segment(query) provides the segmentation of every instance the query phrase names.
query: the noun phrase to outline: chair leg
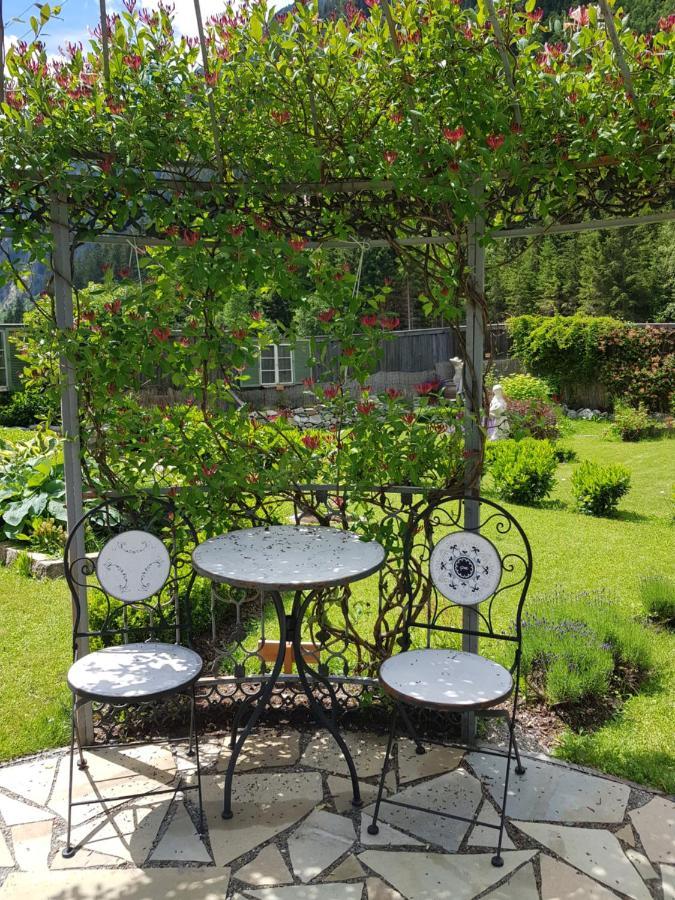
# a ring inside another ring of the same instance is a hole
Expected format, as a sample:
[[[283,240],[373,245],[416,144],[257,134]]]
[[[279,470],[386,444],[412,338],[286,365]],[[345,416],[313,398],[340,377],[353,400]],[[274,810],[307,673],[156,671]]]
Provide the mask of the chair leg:
[[[189,745],[186,756],[191,757],[195,755],[195,703],[194,692],[191,699],[190,714]]]
[[[199,742],[198,731],[196,727],[196,699],[193,688],[191,699],[191,745],[194,741],[194,751],[196,767],[199,807],[199,816],[198,833],[202,838],[205,834],[205,823],[203,807],[202,784],[201,779],[201,767],[199,753]]]
[[[418,755],[422,755],[426,753],[426,749],[422,744],[419,737],[405,708],[402,704],[397,703],[396,706],[411,739],[416,744],[416,752]]]
[[[72,812],[72,799],[75,749],[76,733],[76,707],[75,700],[73,700],[72,710],[71,737],[69,760],[68,802],[66,840],[66,845],[62,852],[62,856],[67,859],[71,858],[75,855],[76,849],[72,847],[71,842]],[[78,748],[81,756],[82,752],[78,742]]]
[[[377,821],[383,794],[385,779],[393,746],[398,718],[399,708],[397,704],[393,713],[390,728],[386,752],[379,784],[375,808],[372,821],[367,830],[370,835],[377,835],[379,831]]]
[[[493,866],[498,867],[502,867],[504,863],[501,855],[506,815],[510,770],[515,743],[515,728],[518,693],[516,689],[512,715],[508,721],[509,734],[509,738],[502,804],[497,847],[496,853],[491,860]],[[520,764],[518,755],[518,768],[522,769],[521,774],[525,771]]]
[[[525,774],[526,768],[522,764],[515,732],[515,721],[514,723],[509,725],[513,736],[513,745],[516,761],[515,774],[521,776]]]

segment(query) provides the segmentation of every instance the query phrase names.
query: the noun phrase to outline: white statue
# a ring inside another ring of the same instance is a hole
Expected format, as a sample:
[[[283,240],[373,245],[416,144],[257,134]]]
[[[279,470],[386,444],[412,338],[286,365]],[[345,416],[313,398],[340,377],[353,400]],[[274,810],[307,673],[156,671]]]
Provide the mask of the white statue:
[[[510,430],[507,418],[507,403],[501,384],[495,384],[492,393],[492,399],[490,404],[487,433],[489,441],[494,441],[507,438]]]
[[[454,368],[453,383],[455,387],[456,395],[458,397],[463,394],[463,375],[464,361],[459,357],[450,358],[450,361]]]

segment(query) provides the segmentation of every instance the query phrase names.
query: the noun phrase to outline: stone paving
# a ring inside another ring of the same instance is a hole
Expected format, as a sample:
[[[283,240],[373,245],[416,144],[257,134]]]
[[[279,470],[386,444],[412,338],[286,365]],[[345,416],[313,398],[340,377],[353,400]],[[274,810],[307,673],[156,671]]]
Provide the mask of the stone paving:
[[[209,833],[203,841],[196,833],[195,792],[108,803],[106,812],[97,805],[76,807],[73,835],[80,848],[72,859],[63,860],[68,756],[62,751],[0,767],[0,900],[276,900],[610,900],[675,900],[675,803],[663,796],[538,756],[526,758],[527,774],[513,777],[502,869],[491,865],[496,832],[484,826],[441,819],[433,812],[439,808],[497,823],[504,763],[483,752],[434,747],[420,757],[407,739],[399,741],[395,769],[387,778],[387,794],[428,812],[383,805],[380,833],[371,837],[366,831],[384,751],[384,737],[370,734],[346,734],[362,781],[365,809],[352,809],[345,763],[328,735],[264,729],[251,738],[234,781],[232,821],[220,819],[224,770],[229,752],[224,738],[210,737],[202,743],[204,799]],[[194,766],[183,745],[106,749],[87,755],[98,792],[109,797],[170,786],[178,774],[194,780]],[[87,773],[76,770],[75,794],[79,800],[95,795]]]

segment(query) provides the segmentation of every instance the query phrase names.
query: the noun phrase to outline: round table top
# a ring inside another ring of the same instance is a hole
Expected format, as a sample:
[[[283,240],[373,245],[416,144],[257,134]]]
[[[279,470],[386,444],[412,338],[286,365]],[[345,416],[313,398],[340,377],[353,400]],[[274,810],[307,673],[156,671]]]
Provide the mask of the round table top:
[[[365,541],[352,532],[327,527],[282,525],[242,529],[209,539],[196,547],[192,555],[193,565],[197,573],[212,580],[238,587],[280,591],[317,588],[345,584],[362,579],[379,570],[385,561],[385,551],[377,541]]]

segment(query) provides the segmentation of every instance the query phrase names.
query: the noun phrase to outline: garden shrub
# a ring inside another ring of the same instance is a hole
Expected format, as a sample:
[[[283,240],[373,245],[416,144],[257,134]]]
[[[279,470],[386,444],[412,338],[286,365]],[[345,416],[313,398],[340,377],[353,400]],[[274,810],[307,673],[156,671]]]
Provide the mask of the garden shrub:
[[[547,402],[551,397],[552,391],[547,381],[525,373],[517,373],[504,377],[500,381],[504,394],[508,400],[517,401],[536,401]]]
[[[590,700],[600,701],[612,691],[627,693],[635,690],[637,682],[645,676],[653,664],[650,635],[647,630],[617,606],[610,595],[599,591],[568,595],[563,592],[539,598],[532,603],[533,610],[523,618],[523,648],[522,671],[531,687],[550,704],[575,704]]]
[[[675,581],[663,575],[655,575],[642,578],[639,585],[639,594],[644,609],[647,616],[660,624],[675,625]]]
[[[572,489],[575,500],[576,507],[581,513],[597,516],[605,516],[610,515],[616,510],[619,501],[628,491],[630,487],[630,472],[626,467],[619,464],[602,465],[586,460],[575,470],[572,476]]]
[[[67,533],[65,528],[50,518],[37,518],[32,521],[31,525],[30,544],[32,549],[55,557],[62,556],[67,537]]]
[[[577,454],[575,450],[567,445],[559,442],[554,443],[554,450],[556,458],[559,463],[568,463],[576,460]]]
[[[4,395],[5,399],[0,405],[0,426],[13,427],[11,426],[25,427],[56,418],[54,407],[45,394],[34,390],[23,390]]]
[[[525,438],[519,441],[511,439],[497,442],[489,446],[488,461],[494,484],[494,490],[501,499],[526,504],[536,503],[550,494],[555,482],[555,471],[557,464],[553,445],[548,441]]]
[[[631,442],[638,441],[645,438],[654,436],[658,431],[655,421],[650,416],[644,405],[640,403],[636,408],[622,403],[616,403],[614,413],[614,419],[610,431],[620,437],[622,441]]]
[[[512,343],[512,351],[533,375],[548,379],[558,389],[600,381],[612,396],[619,397],[634,407],[642,402],[649,411],[668,412],[675,388],[675,329],[664,329],[645,326],[639,328],[610,317],[594,317],[578,314],[571,316],[520,316],[508,320],[506,324]]]
[[[517,440],[527,437],[542,440],[556,441],[560,436],[560,419],[556,408],[552,405],[543,401],[534,399],[512,400],[507,397],[507,418],[510,436]]]

